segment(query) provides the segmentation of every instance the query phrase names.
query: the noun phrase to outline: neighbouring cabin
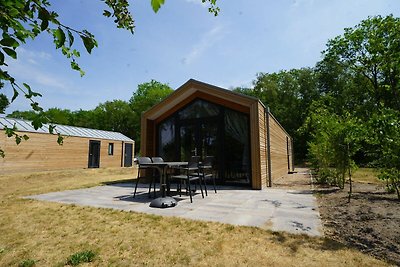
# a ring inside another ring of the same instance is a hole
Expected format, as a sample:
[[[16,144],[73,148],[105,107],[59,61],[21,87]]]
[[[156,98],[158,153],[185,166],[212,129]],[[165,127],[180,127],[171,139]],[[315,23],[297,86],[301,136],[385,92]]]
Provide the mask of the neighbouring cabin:
[[[133,162],[134,148],[134,141],[121,133],[77,127],[53,124],[56,126],[55,131],[61,134],[64,138],[63,145],[57,143],[58,134],[50,134],[47,125],[35,130],[30,121],[8,118],[0,118],[0,148],[5,151],[5,157],[0,159],[0,173],[37,170],[49,170],[79,168],[123,167],[131,167]],[[5,135],[5,126],[11,128],[15,125],[18,135],[26,135],[30,138],[17,145],[14,137],[10,138]]]
[[[260,189],[272,185],[273,180],[293,171],[293,144],[292,139],[289,135],[259,99],[244,95],[191,79],[158,104],[142,114],[141,129],[141,156],[160,156],[169,161],[188,161],[191,156],[199,156],[203,158],[210,156],[214,157],[215,175],[220,184],[248,186],[254,189]]]

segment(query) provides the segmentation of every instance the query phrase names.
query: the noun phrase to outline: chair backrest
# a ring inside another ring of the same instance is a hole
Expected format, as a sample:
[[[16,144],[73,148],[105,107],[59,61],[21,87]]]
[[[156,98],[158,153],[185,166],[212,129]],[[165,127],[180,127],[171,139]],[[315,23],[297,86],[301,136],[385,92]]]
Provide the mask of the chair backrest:
[[[152,162],[155,163],[160,163],[164,162],[163,158],[161,157],[152,157]]]
[[[203,166],[212,167],[213,165],[214,160],[214,156],[206,156],[204,159],[203,163],[202,164]]]
[[[138,162],[139,166],[141,164],[152,163],[152,159],[151,161],[150,157],[140,157],[138,158]]]
[[[200,157],[198,156],[191,156],[191,157],[188,163],[188,167],[191,168],[197,168],[200,160]]]

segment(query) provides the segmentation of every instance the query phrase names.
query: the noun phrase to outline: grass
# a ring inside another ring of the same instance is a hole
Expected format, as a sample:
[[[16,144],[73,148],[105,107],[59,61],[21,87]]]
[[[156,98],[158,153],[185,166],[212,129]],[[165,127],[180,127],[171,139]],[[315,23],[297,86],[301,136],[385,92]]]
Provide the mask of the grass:
[[[359,168],[354,172],[353,177],[353,181],[364,183],[380,184],[385,183],[377,178],[379,173],[377,169],[371,168]]]
[[[72,256],[87,251],[95,252],[90,262],[83,263],[87,266],[158,266],[162,265],[193,266],[258,266],[262,265],[281,266],[384,266],[388,264],[378,260],[325,238],[316,238],[303,235],[294,235],[281,232],[273,232],[253,227],[241,227],[217,223],[200,222],[171,217],[163,217],[138,213],[29,200],[20,198],[21,196],[97,185],[106,182],[131,179],[134,175],[133,169],[100,169],[96,170],[82,170],[0,175],[0,249],[0,266],[17,266],[26,259],[34,259],[36,266],[64,266]]]

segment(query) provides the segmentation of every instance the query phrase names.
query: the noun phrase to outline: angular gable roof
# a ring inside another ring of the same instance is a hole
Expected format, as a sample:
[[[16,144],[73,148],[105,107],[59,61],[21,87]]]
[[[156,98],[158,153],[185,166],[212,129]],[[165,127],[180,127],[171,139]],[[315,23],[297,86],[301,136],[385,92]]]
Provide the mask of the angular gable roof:
[[[245,95],[229,90],[206,83],[192,79],[191,79],[177,89],[162,101],[143,113],[144,117],[151,120],[158,120],[165,117],[179,109],[193,100],[199,98],[238,110],[247,112],[251,105],[258,102],[262,104],[257,98]]]
[[[87,128],[73,126],[69,126],[57,124],[51,124],[56,126],[56,131],[62,135],[67,136],[83,137],[113,140],[120,141],[133,142],[135,141],[126,136],[118,132],[107,131]],[[45,133],[49,134],[49,124],[44,124],[40,129],[36,129],[32,126],[31,121],[19,119],[9,118],[0,117],[0,130],[4,130],[5,126],[11,128],[15,125],[18,131],[23,132],[41,133]]]

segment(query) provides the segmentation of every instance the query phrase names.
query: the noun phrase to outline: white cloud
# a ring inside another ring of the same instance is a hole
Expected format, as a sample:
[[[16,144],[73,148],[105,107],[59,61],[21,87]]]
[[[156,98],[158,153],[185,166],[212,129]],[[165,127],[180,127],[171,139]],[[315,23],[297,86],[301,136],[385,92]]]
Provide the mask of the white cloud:
[[[40,51],[34,51],[26,49],[22,47],[18,49],[18,59],[9,62],[8,70],[10,74],[15,76],[18,80],[32,82],[39,84],[39,85],[64,89],[65,89],[65,85],[62,80],[58,78],[53,74],[46,71],[42,68],[49,64],[53,57],[48,53]]]
[[[207,7],[207,3],[204,2],[204,3],[200,0],[185,0],[186,2],[200,5],[203,7]]]
[[[194,45],[191,50],[182,60],[183,64],[190,64],[196,60],[199,57],[208,49],[214,45],[217,42],[222,39],[224,27],[220,26],[222,25],[217,25],[203,35],[198,43],[199,44]]]

